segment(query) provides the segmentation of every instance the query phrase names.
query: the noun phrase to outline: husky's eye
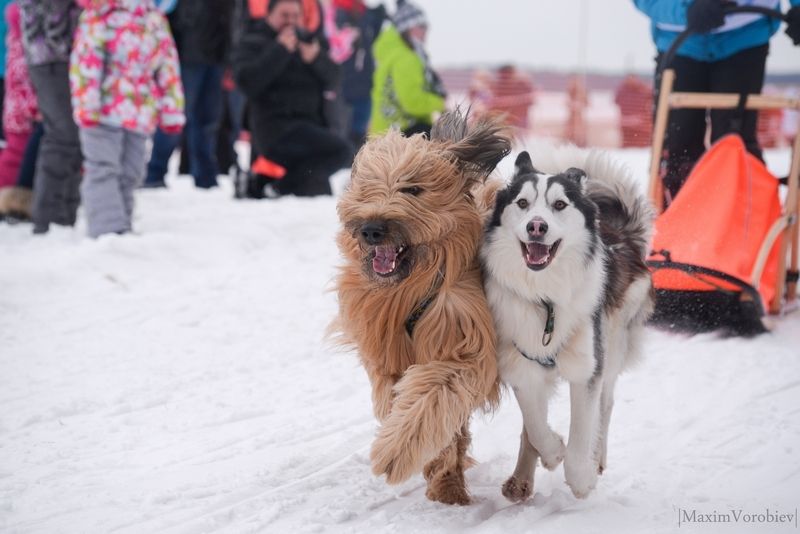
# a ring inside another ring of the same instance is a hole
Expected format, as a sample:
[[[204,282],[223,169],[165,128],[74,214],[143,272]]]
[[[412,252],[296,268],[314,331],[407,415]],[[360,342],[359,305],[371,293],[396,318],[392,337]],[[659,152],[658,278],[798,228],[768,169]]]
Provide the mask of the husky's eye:
[[[562,200],[558,200],[553,204],[553,208],[558,211],[560,211],[566,208],[567,207],[567,203]]]
[[[529,205],[529,204],[528,200],[524,198],[520,198],[516,203],[520,209],[527,209]]]
[[[413,196],[417,196],[423,192],[422,188],[418,186],[408,186],[410,187],[405,187],[400,189],[400,193],[401,192],[405,194],[409,194]]]

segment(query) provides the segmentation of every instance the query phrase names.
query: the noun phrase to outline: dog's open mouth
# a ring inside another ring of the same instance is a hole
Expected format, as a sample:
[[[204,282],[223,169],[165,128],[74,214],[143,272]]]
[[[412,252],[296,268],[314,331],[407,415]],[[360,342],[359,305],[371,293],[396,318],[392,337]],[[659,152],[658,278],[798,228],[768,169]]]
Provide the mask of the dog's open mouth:
[[[554,258],[561,241],[560,239],[549,245],[537,242],[533,242],[521,243],[522,251],[527,267],[533,270],[541,270],[548,266]]]
[[[378,245],[374,247],[371,257],[372,269],[378,275],[384,277],[389,277],[394,275],[397,271],[403,258],[407,252],[408,248],[406,245],[396,245],[390,244],[388,245]]]

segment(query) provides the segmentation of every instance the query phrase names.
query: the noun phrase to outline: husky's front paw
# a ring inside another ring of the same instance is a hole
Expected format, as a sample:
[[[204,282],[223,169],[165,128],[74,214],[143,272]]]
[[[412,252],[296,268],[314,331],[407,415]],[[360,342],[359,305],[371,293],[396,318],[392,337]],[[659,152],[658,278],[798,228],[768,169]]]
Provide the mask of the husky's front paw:
[[[586,498],[591,491],[595,488],[598,476],[598,466],[589,458],[574,458],[568,455],[564,464],[565,477],[567,485],[569,486],[576,497],[581,499]]]
[[[550,434],[544,442],[534,444],[540,455],[541,462],[544,468],[551,471],[555,469],[564,460],[565,454],[565,447],[563,439],[558,433],[550,430]]]
[[[513,502],[521,502],[527,500],[532,493],[533,486],[532,481],[520,479],[512,475],[502,486],[502,494],[509,500]]]

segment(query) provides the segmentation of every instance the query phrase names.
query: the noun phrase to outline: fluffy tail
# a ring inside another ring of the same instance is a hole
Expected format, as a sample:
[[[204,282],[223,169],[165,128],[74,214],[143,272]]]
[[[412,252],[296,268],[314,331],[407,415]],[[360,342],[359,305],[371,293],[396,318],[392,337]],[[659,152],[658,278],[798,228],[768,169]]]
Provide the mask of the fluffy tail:
[[[402,482],[421,470],[426,463],[436,458],[439,452],[452,442],[454,437],[468,421],[471,413],[478,405],[484,396],[481,390],[481,381],[477,370],[462,362],[434,362],[410,367],[395,387],[395,397],[390,415],[379,430],[371,452],[372,468],[375,475],[386,474],[388,484],[396,484]]]
[[[602,211],[607,210],[606,216],[611,219],[621,233],[625,235],[635,235],[639,241],[645,255],[649,252],[648,247],[652,236],[655,213],[651,203],[633,180],[629,168],[612,159],[608,154],[594,150],[589,155],[586,162],[587,174],[594,179],[590,181],[589,193]]]

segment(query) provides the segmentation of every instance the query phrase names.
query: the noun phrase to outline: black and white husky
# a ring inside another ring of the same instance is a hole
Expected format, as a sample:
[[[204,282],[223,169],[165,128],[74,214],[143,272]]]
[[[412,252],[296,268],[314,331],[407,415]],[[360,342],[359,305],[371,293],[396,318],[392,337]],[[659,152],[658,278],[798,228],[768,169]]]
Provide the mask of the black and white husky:
[[[503,494],[512,501],[522,501],[531,495],[537,458],[551,471],[563,460],[566,481],[576,496],[583,498],[593,489],[606,464],[607,433],[613,404],[614,384],[621,370],[639,355],[643,324],[652,310],[651,281],[645,262],[653,218],[651,207],[633,184],[626,169],[603,154],[563,146],[547,153],[535,168],[527,151],[517,156],[513,180],[497,193],[494,211],[489,221],[481,254],[485,273],[485,286],[498,334],[498,368],[502,381],[514,390],[524,421],[516,470],[503,486]],[[570,387],[571,419],[567,446],[548,424],[548,402],[559,376],[567,380]]]

